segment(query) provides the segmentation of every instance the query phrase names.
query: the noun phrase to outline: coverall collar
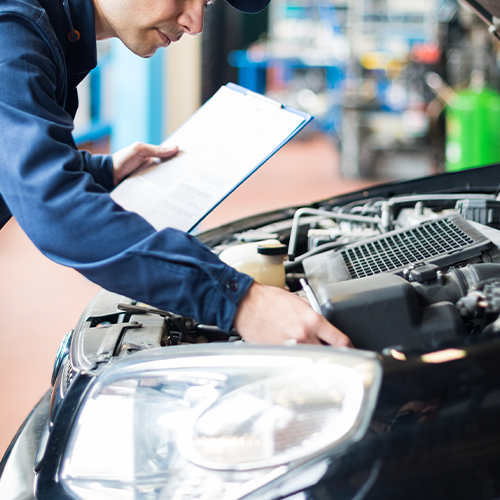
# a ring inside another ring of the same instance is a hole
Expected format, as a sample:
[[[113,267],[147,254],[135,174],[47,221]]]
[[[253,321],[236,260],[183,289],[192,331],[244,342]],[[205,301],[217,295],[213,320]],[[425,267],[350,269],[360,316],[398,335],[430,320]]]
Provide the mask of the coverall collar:
[[[57,37],[62,46],[66,57],[68,76],[87,73],[97,66],[97,58],[95,20],[94,9],[92,0],[68,0],[71,19],[68,19],[64,8],[62,0],[57,0],[57,14],[53,12],[60,19],[61,23],[51,23],[56,32]],[[71,23],[80,35],[79,41],[74,42],[70,41],[69,36]],[[49,0],[41,0],[42,7],[50,8],[48,4],[52,2]]]

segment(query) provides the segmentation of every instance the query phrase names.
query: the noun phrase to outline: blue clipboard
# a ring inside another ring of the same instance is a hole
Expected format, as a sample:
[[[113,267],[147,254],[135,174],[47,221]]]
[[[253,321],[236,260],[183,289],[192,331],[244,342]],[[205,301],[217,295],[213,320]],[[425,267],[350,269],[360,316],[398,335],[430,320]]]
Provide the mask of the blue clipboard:
[[[231,189],[208,211],[186,232],[192,233],[197,226],[221,203],[242,184],[265,163],[313,119],[313,117],[309,114],[278,102],[266,96],[259,94],[233,83],[229,83],[225,86],[231,90],[238,92],[266,103],[272,106],[276,106],[285,111],[296,115],[302,118],[302,123],[280,143],[258,164],[239,182]]]
[[[179,154],[123,181],[111,193],[112,199],[126,210],[136,212],[158,230],[170,227],[192,233],[199,223],[308,123],[312,120],[311,115],[284,105],[263,95],[255,93],[240,86],[231,83],[222,87],[162,144],[179,147]]]

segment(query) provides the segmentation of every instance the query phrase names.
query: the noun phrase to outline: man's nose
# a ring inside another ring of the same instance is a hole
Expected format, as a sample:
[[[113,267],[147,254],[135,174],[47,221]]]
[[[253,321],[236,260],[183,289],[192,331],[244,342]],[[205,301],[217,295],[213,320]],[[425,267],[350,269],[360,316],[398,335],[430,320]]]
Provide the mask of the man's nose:
[[[189,0],[185,2],[183,11],[179,17],[178,22],[184,29],[185,33],[192,35],[200,34],[203,29],[203,25],[205,6],[205,0]]]

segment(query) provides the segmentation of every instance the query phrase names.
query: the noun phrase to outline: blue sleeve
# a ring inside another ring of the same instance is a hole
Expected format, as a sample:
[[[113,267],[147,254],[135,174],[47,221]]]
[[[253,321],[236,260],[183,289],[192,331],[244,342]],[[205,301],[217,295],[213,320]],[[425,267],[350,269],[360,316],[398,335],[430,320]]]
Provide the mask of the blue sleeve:
[[[85,155],[77,150],[72,137],[73,122],[61,104],[61,71],[53,51],[35,24],[21,23],[11,17],[0,17],[0,155],[0,192],[10,210],[28,236],[45,255],[57,263],[74,268],[92,281],[107,289],[161,308],[227,329],[231,326],[237,305],[253,280],[224,264],[209,249],[192,236],[173,229],[156,232],[153,227],[138,215],[124,210],[112,201],[108,191],[109,185],[93,172],[92,160],[85,165]]]
[[[81,151],[83,163],[83,169],[91,174],[95,182],[104,187],[107,191],[111,191],[114,187],[113,168],[113,161],[111,155],[93,155],[86,151]]]

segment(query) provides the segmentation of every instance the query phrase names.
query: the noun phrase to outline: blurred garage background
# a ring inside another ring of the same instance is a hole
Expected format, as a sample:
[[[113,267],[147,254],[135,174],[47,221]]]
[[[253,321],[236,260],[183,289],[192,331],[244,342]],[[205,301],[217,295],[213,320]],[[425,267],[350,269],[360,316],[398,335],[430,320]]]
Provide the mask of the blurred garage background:
[[[75,136],[80,148],[103,153],[113,152],[137,140],[159,144],[223,85],[232,81],[315,115],[315,120],[214,211],[203,223],[204,229],[239,217],[289,205],[299,205],[387,180],[404,179],[499,162],[500,158],[500,69],[499,46],[476,16],[455,0],[272,0],[270,7],[256,16],[244,16],[219,0],[207,9],[204,34],[196,37],[186,37],[147,60],[137,58],[116,41],[99,42],[99,65],[80,86],[80,108],[75,125]],[[0,305],[0,455],[4,452],[24,418],[49,385],[54,357],[63,334],[74,326],[82,310],[99,288],[71,270],[52,264],[35,249],[12,219],[0,233]]]

